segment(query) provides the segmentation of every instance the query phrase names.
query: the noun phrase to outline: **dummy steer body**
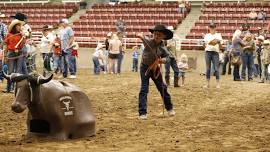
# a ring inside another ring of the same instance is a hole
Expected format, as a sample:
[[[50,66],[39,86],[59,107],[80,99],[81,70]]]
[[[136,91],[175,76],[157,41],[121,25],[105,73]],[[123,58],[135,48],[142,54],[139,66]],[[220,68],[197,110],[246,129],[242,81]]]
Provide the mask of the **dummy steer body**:
[[[28,106],[29,112],[27,122],[27,126],[28,130],[27,135],[30,136],[43,136],[60,140],[83,137],[87,136],[91,136],[95,135],[95,117],[92,111],[91,106],[89,99],[86,94],[82,92],[79,88],[69,83],[61,81],[51,80],[53,76],[52,75],[48,78],[44,78],[40,76],[26,75],[16,74],[8,75],[4,74],[6,79],[10,81],[16,82],[15,99],[11,107],[14,112],[19,113],[23,112]]]

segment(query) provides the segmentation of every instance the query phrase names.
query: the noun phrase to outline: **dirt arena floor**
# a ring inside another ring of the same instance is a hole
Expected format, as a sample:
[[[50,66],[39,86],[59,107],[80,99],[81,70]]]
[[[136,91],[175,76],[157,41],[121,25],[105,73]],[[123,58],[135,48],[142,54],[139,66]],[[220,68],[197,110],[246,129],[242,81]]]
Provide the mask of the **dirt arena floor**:
[[[270,84],[260,84],[254,81],[250,82],[233,82],[230,76],[222,77],[222,82],[221,89],[215,89],[215,84],[213,78],[211,83],[213,84],[210,89],[203,89],[204,77],[195,72],[187,73],[187,82],[186,86],[179,88],[169,87],[176,113],[176,117],[167,117],[163,118],[158,116],[162,111],[162,107],[161,98],[152,82],[148,98],[148,120],[138,120],[137,110],[140,81],[138,73],[127,72],[120,75],[105,75],[95,76],[91,74],[89,70],[80,70],[77,80],[65,80],[75,84],[82,88],[90,98],[97,118],[96,136],[64,141],[53,141],[46,139],[30,139],[25,137],[26,129],[26,123],[27,110],[20,114],[12,112],[10,106],[13,99],[13,95],[0,93],[0,151],[11,152],[19,151],[34,152],[49,152],[47,151],[60,152],[64,151],[71,152],[83,152],[87,151],[96,152],[109,152],[113,151],[128,152],[146,152],[193,151],[270,151]],[[1,91],[5,85],[0,82]]]

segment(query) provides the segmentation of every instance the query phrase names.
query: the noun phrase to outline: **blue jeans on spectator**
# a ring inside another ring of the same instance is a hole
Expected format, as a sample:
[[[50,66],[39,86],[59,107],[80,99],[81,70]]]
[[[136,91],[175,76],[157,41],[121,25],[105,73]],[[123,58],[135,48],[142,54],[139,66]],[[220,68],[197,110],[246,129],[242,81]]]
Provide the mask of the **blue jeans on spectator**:
[[[61,61],[63,64],[63,68],[62,66],[63,72],[63,76],[65,79],[68,75],[70,63],[69,58],[70,60],[71,52],[70,54],[71,50],[72,49],[69,49],[64,52],[62,52],[62,55],[61,60],[63,61]]]
[[[133,72],[137,72],[138,70],[138,58],[133,58],[133,65],[132,70]]]
[[[55,73],[58,73],[58,71],[61,71],[61,59],[60,55],[58,55],[54,54],[53,57],[53,68]]]
[[[179,69],[177,65],[177,62],[175,58],[170,57],[165,65],[165,77],[170,77],[170,68],[171,66],[174,72],[174,79],[178,78],[179,73]]]
[[[248,80],[251,80],[252,79],[253,67],[254,62],[253,61],[254,57],[253,56],[253,52],[243,52],[242,57],[242,66],[241,77],[244,81],[246,78],[246,67],[248,70]]]
[[[23,57],[21,56],[22,52],[8,52],[8,55],[7,53],[8,58],[12,58],[14,59],[9,59],[8,62],[8,73],[9,75],[13,73],[18,73],[22,74],[22,67],[23,61]],[[13,82],[9,81],[7,81],[7,89],[6,91],[8,92],[12,91],[14,87],[12,86],[14,85]]]
[[[71,75],[76,75],[77,70],[76,57],[71,55],[70,56],[69,60],[70,64],[69,69]]]
[[[118,56],[118,60],[117,69],[117,73],[119,73],[120,75],[121,71],[121,67],[123,58],[124,57],[122,52],[121,50]]]
[[[224,62],[222,66],[222,75],[225,75],[226,73],[227,63],[228,65],[228,75],[232,74],[231,73],[231,67],[229,53],[227,52],[224,58]]]
[[[100,74],[100,65],[98,57],[94,57],[92,58],[94,65],[94,74]]]
[[[219,71],[219,56],[218,52],[210,51],[206,51],[205,53],[206,69],[206,79],[209,80],[210,80],[211,70],[211,63],[213,64],[213,68],[214,74],[215,75],[217,80],[221,79],[220,78]]]
[[[173,109],[173,106],[171,102],[171,97],[167,90],[167,87],[165,83],[164,85],[163,79],[161,73],[156,80],[154,77],[155,73],[151,70],[146,76],[145,73],[149,67],[145,65],[141,65],[140,68],[141,83],[141,87],[139,95],[139,110],[138,108],[139,115],[143,115],[147,114],[147,96],[149,89],[149,79],[151,78],[154,82],[163,99],[164,105],[165,105],[165,109],[168,111]]]

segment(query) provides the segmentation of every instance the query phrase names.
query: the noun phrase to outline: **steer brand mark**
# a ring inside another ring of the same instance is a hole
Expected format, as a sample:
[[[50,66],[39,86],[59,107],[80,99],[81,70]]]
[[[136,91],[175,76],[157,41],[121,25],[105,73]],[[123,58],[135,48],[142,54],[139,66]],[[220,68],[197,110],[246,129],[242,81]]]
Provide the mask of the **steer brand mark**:
[[[63,103],[64,107],[60,108],[64,110],[64,114],[65,116],[69,116],[74,114],[72,110],[73,109],[75,108],[72,106],[72,98],[69,96],[62,96],[64,97],[60,97],[59,100],[59,101]]]

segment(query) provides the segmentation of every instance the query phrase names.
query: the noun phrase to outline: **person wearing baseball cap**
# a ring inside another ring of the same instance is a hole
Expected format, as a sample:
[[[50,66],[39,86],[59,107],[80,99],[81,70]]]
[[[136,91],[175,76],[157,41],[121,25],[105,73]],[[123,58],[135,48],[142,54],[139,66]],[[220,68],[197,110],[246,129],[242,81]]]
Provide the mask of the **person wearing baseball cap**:
[[[221,48],[222,38],[221,34],[216,32],[216,24],[212,22],[209,25],[209,33],[205,35],[204,39],[205,45],[204,43],[205,51],[206,70],[206,78],[207,84],[203,87],[205,88],[209,88],[210,86],[211,64],[213,64],[214,69],[214,73],[216,77],[216,88],[220,88],[220,84],[219,82],[220,78],[219,69],[219,52]]]
[[[136,36],[140,38],[142,41],[145,47],[142,54],[142,58],[140,68],[141,83],[141,87],[139,95],[139,106],[138,110],[139,114],[139,119],[144,120],[142,119],[147,119],[147,96],[149,88],[149,79],[151,78],[154,82],[163,100],[164,105],[167,112],[168,116],[173,116],[175,115],[175,111],[173,109],[173,105],[171,101],[171,97],[169,93],[168,92],[167,87],[163,80],[160,69],[159,64],[165,64],[169,57],[169,54],[167,49],[163,41],[171,39],[173,36],[173,32],[165,27],[164,25],[158,24],[153,29],[149,29],[149,31],[153,34],[153,38],[149,38],[145,37],[142,33],[137,33]]]
[[[62,18],[59,23],[62,28],[60,31],[61,46],[62,56],[64,60],[65,61],[61,64],[64,64],[63,75],[64,78],[69,77],[67,78],[75,79],[76,77],[75,73],[75,69],[71,67],[74,67],[70,61],[71,54],[73,46],[72,45],[72,44],[74,40],[74,33],[73,29],[69,26],[69,22],[66,18]],[[70,76],[68,77],[69,72],[70,72]]]

